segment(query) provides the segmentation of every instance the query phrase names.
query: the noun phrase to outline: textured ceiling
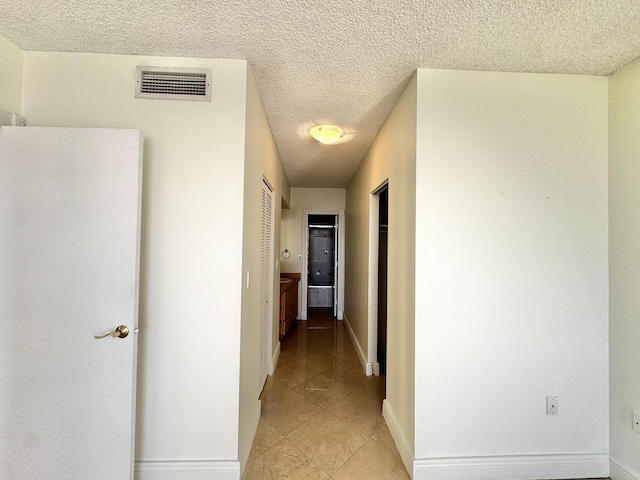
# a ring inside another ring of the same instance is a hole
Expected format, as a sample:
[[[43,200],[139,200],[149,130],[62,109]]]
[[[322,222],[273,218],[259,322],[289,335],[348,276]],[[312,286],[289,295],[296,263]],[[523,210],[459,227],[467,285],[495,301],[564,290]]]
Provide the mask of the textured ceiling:
[[[206,0],[2,0],[0,7],[0,34],[26,50],[34,50],[247,59],[252,68],[284,166],[292,186],[345,187],[417,67],[435,68],[606,75],[640,55],[640,0],[325,0]],[[305,136],[308,126],[323,122],[338,124],[350,133],[350,141],[326,147]]]

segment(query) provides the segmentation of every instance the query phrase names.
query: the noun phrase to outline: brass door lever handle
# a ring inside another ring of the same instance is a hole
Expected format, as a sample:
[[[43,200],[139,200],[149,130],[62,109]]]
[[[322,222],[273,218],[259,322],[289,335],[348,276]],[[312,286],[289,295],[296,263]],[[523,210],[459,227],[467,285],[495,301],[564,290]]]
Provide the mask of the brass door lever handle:
[[[94,336],[95,339],[101,339],[110,336],[113,338],[126,338],[129,333],[129,328],[123,325],[119,325],[114,331],[101,336]]]

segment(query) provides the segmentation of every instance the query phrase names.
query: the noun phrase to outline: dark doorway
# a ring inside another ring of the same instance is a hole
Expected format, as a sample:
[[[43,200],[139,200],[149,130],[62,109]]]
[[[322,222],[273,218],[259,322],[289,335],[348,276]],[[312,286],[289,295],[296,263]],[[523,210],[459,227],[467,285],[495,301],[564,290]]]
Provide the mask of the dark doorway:
[[[335,268],[337,249],[337,235],[338,215],[308,215],[308,229],[309,233],[308,242],[307,297],[308,309],[315,308],[331,308],[335,317],[336,313],[336,281]]]
[[[384,375],[386,371],[387,335],[387,268],[388,246],[388,186],[384,186],[378,193],[379,201],[379,226],[378,239],[379,243],[378,254],[378,318],[377,345],[378,359],[380,374]]]

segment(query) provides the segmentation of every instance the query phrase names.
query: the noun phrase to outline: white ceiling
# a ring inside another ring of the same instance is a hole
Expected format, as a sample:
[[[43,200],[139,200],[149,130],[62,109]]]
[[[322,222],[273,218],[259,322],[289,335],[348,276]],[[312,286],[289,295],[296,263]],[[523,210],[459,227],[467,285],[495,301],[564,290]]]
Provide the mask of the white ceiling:
[[[81,52],[247,59],[253,72],[291,186],[320,187],[345,187],[417,67],[434,68],[607,75],[640,55],[640,0],[347,0],[341,1],[291,0],[1,0],[0,5],[0,34],[26,50]],[[349,142],[325,147],[305,135],[310,125],[327,122],[340,125],[353,135]]]

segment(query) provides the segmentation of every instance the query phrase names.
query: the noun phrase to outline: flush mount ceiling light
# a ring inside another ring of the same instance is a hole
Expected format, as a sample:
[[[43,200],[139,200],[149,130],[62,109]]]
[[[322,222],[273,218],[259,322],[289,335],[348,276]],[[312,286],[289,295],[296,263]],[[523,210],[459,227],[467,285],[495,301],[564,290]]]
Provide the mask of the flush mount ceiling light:
[[[344,131],[340,127],[333,125],[317,125],[309,129],[309,135],[319,142],[325,144],[331,144],[335,143],[339,140],[344,136]]]

